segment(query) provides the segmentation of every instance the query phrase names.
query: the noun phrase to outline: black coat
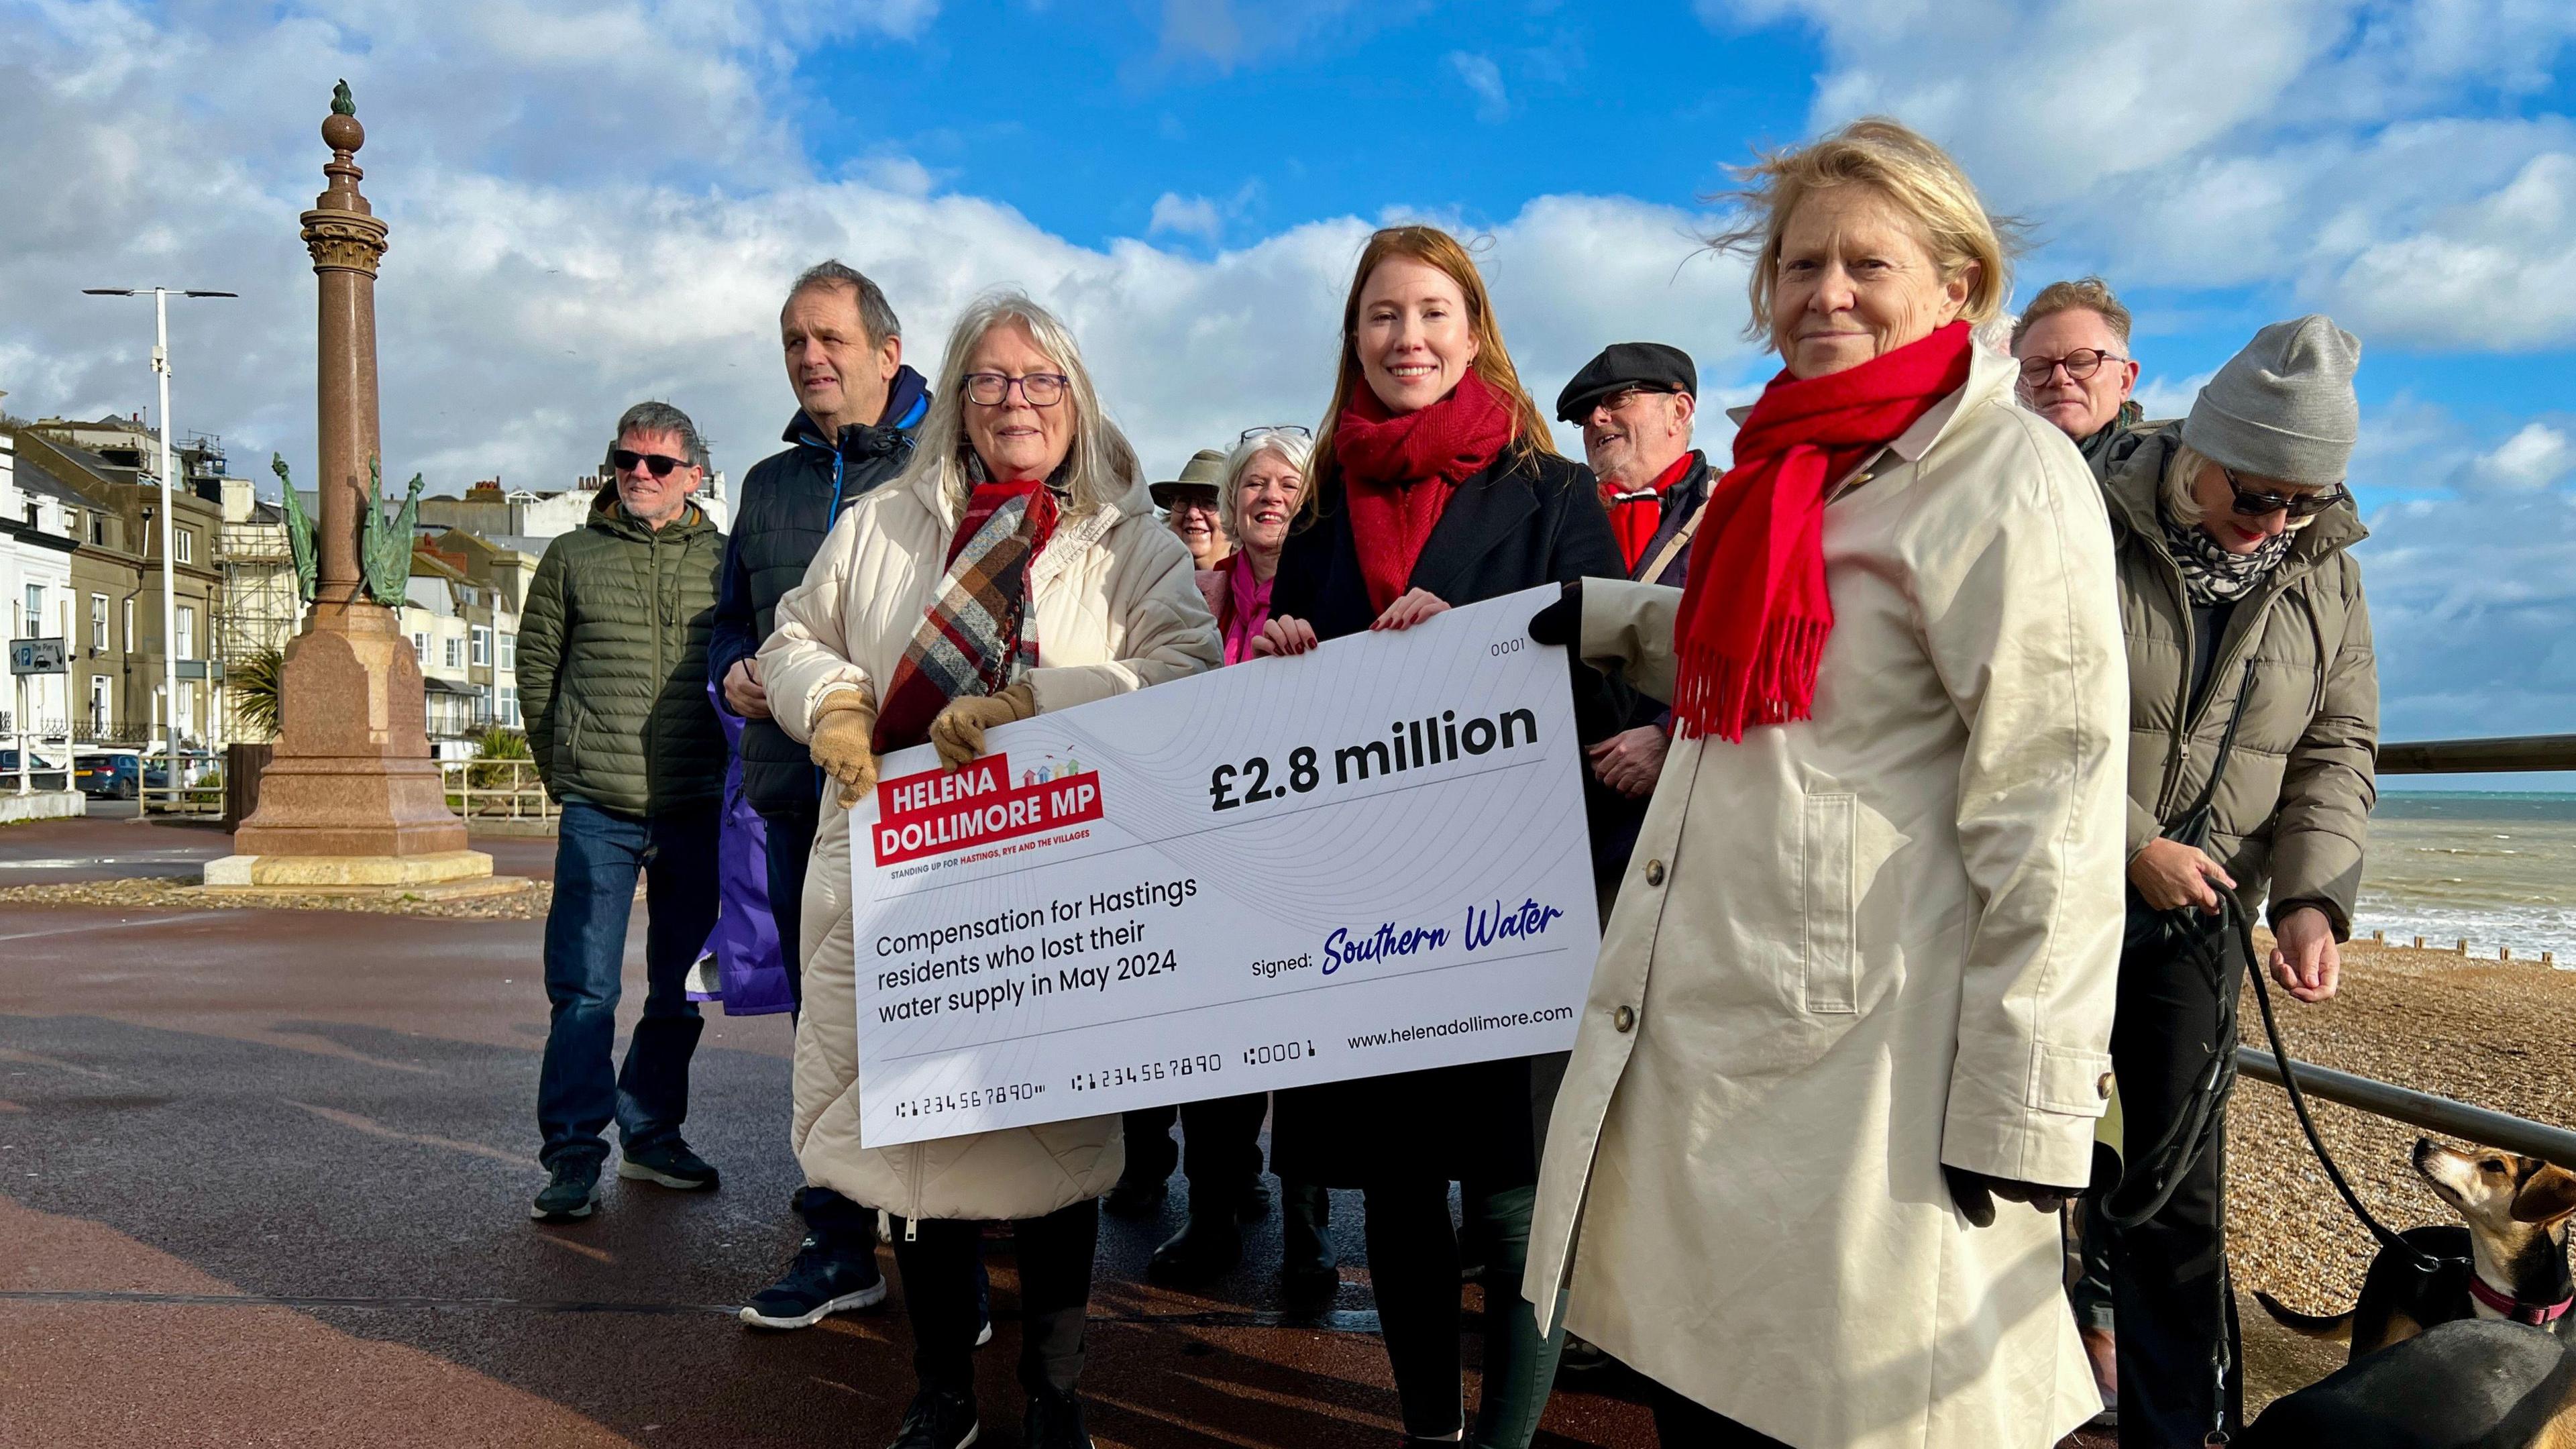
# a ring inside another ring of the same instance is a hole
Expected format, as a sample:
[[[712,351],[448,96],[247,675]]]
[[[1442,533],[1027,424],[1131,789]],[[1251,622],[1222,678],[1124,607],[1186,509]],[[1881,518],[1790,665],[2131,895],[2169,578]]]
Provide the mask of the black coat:
[[[1402,1176],[1472,1179],[1489,1188],[1531,1184],[1561,1055],[1546,1060],[1534,1079],[1532,1058],[1517,1058],[1283,1091],[1274,1096],[1273,1166],[1283,1177],[1344,1187]],[[1507,455],[1459,486],[1425,544],[1409,582],[1456,607],[1577,577],[1624,578],[1623,560],[1589,470],[1552,454]],[[1324,640],[1365,631],[1374,618],[1338,482],[1323,487],[1317,520],[1283,547],[1271,613],[1306,619]],[[1578,739],[1588,744],[1653,717],[1657,707],[1578,662],[1570,662]],[[1585,786],[1599,869],[1603,823],[1623,799],[1597,784],[1586,770]],[[1608,860],[1613,876],[1624,862]]]
[[[718,686],[735,663],[756,654],[774,628],[777,602],[803,581],[808,567],[840,513],[864,494],[901,473],[913,454],[913,431],[928,408],[924,379],[907,366],[893,380],[882,425],[843,427],[836,443],[827,443],[801,409],[782,435],[792,446],[755,464],[745,479],[723,560],[713,634],[708,651],[709,678]],[[740,742],[746,799],[764,815],[812,815],[818,812],[820,779],[807,751],[768,719],[747,721]]]

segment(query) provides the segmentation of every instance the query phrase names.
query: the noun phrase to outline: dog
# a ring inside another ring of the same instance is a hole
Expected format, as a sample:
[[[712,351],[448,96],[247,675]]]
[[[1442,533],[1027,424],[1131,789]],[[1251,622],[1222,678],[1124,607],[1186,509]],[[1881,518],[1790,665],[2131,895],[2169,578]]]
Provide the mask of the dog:
[[[2233,1449],[2563,1449],[2576,1444],[2576,1345],[2528,1326],[2499,1319],[2443,1322],[2355,1362],[2317,1383],[2274,1402],[2234,1443]]]
[[[2399,1234],[2407,1244],[2441,1263],[2428,1273],[2414,1256],[2384,1247],[2373,1261],[2353,1309],[2329,1317],[2296,1313],[2258,1290],[2254,1295],[2270,1317],[2303,1336],[2350,1343],[2348,1364],[2449,1322],[2470,1319],[2512,1320],[2565,1338],[2576,1331],[2576,1287],[2568,1262],[2569,1221],[2576,1213],[2576,1173],[2530,1158],[2490,1149],[2462,1152],[2419,1138],[2412,1155],[2413,1166],[2441,1198],[2461,1215],[2467,1226],[2425,1226]]]

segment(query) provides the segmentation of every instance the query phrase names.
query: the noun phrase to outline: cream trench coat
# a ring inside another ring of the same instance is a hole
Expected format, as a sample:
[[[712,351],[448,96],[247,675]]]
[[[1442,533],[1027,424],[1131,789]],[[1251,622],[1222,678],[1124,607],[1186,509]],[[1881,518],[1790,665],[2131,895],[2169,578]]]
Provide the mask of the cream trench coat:
[[[2100,1407],[2061,1287],[2058,1218],[2000,1201],[1993,1226],[1971,1229],[1944,1187],[1942,1163],[2011,1179],[2080,1187],[2110,1087],[2107,1051],[2121,926],[2127,674],[2105,505],[2073,444],[2012,400],[2012,364],[1978,351],[1968,383],[1839,487],[1825,517],[1824,546],[1836,623],[1822,659],[1812,721],[1673,744],[1616,903],[1543,1155],[1524,1291],[1550,1321],[1564,1288],[1567,1328],[1693,1400],[1800,1449],[2043,1449]],[[1658,699],[1672,696],[1677,589],[1586,581],[1582,653]]]
[[[1037,1217],[1109,1190],[1124,1165],[1118,1117],[1104,1116],[870,1150],[860,1141],[850,816],[827,790],[802,900],[803,1006],[794,1048],[792,1142],[809,1182],[911,1219],[1020,1219]],[[1139,481],[1122,497],[1085,517],[1064,519],[1030,568],[1040,663],[1026,675],[1042,714],[1214,668],[1223,658],[1215,624],[1194,582],[1194,563],[1185,546],[1156,521],[1147,488]],[[931,603],[959,514],[927,471],[897,480],[858,501],[835,525],[800,586],[785,596],[758,659],[776,721],[795,741],[808,743],[816,705],[836,689],[865,688],[878,700]]]

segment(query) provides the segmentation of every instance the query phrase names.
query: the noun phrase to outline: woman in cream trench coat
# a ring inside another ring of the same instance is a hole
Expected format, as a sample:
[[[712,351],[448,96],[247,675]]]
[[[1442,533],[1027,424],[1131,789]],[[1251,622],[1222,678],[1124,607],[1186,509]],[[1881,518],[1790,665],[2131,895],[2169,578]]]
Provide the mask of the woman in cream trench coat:
[[[2010,1183],[2081,1187],[2109,1089],[2107,1047],[2122,910],[2125,667],[2105,507],[2083,461],[2064,437],[2014,403],[2012,362],[1977,350],[1965,384],[1827,493],[1823,559],[1835,622],[1821,658],[1811,719],[1674,743],[1613,912],[1543,1156],[1524,1291],[1542,1311],[1697,1406],[1800,1449],[2042,1449],[2100,1407],[2063,1293],[2058,1218],[2008,1201],[1980,1228],[1951,1196],[1944,1165]],[[1580,653],[1656,699],[1674,696],[1677,589],[1588,579],[1580,588]],[[1887,123],[1862,123],[1816,152],[1878,125],[1862,147],[1937,150]]]

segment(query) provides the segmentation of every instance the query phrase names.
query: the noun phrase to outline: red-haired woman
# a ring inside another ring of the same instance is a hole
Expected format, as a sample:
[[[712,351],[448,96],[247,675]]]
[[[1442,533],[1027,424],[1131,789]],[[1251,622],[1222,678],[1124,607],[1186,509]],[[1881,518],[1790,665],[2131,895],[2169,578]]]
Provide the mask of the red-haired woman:
[[[1315,445],[1307,526],[1283,548],[1260,652],[1297,654],[1342,634],[1412,627],[1451,607],[1585,576],[1624,577],[1623,560],[1589,472],[1555,453],[1542,415],[1518,381],[1474,261],[1452,236],[1420,226],[1380,230],[1363,251],[1344,310],[1342,355],[1331,409]],[[1537,1429],[1563,1339],[1540,1335],[1529,1305],[1512,1292],[1526,1255],[1540,1141],[1563,1057],[1509,1059],[1306,1088],[1275,1094],[1273,1166],[1285,1178],[1363,1189],[1371,1277],[1409,1440],[1454,1443],[1462,1437],[1459,1237],[1449,1218],[1449,1183],[1460,1183],[1468,1229],[1489,1272],[1482,1399],[1469,1444],[1524,1449]],[[1575,669],[1578,736],[1588,745],[1630,723],[1636,699],[1590,669]],[[1617,802],[1587,776],[1587,803],[1596,817]]]

